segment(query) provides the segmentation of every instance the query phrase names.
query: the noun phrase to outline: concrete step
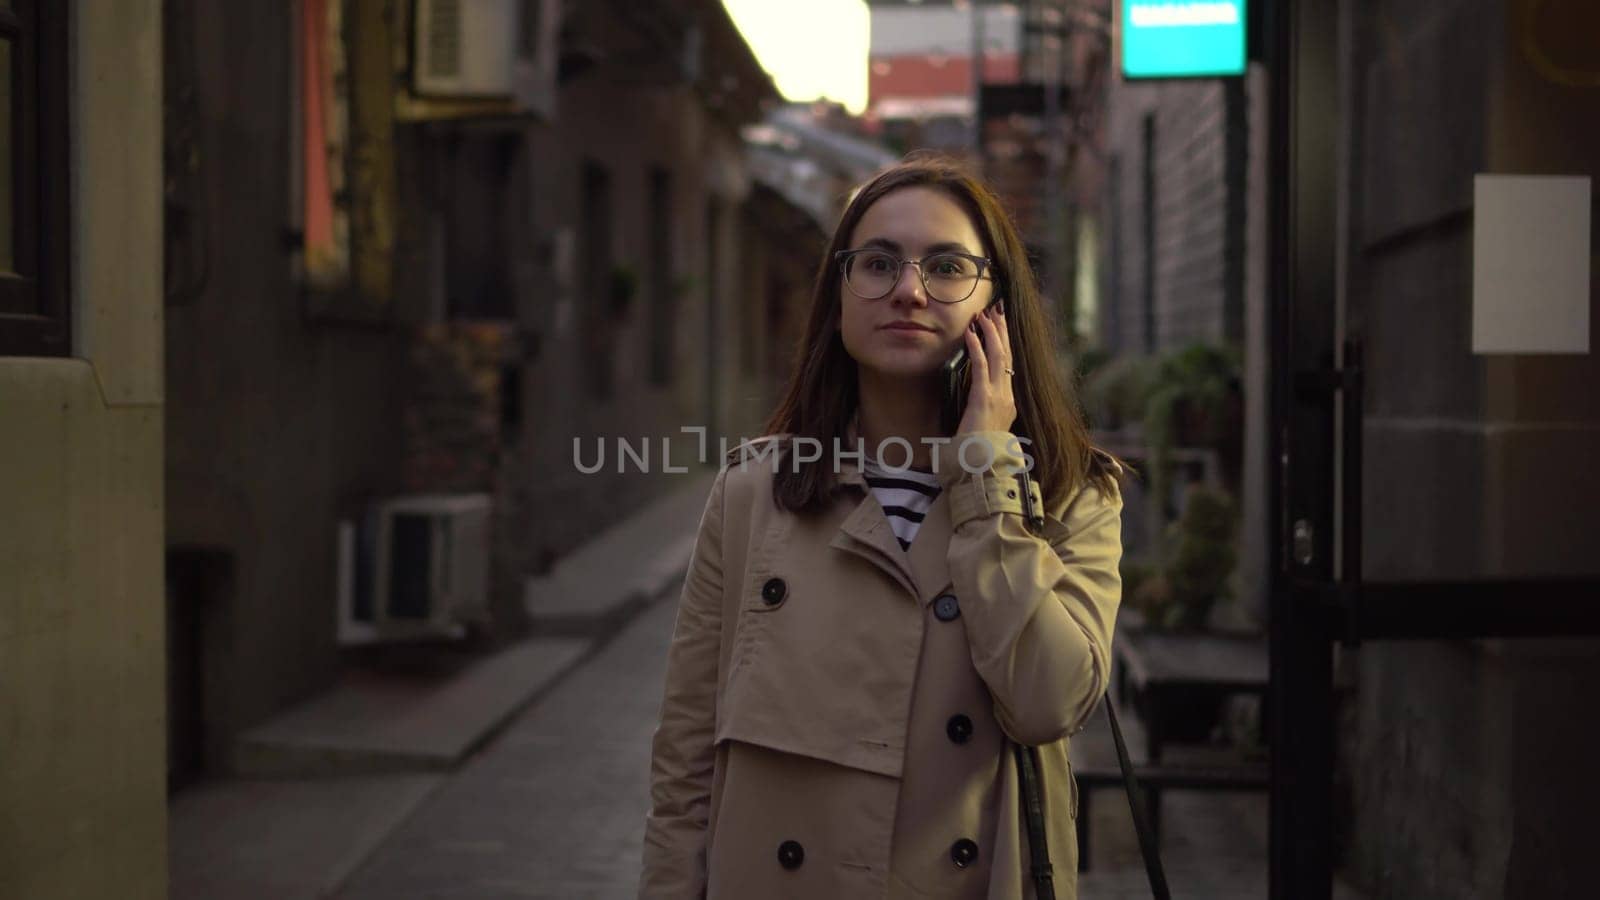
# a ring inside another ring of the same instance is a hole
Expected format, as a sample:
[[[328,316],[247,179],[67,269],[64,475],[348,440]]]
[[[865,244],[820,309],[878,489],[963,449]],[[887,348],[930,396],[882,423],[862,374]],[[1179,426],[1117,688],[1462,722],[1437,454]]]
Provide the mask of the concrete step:
[[[340,774],[447,770],[453,768],[535,695],[579,662],[591,642],[573,638],[538,638],[524,641],[486,657],[467,657],[451,665],[417,671],[352,669],[332,689],[243,734],[235,746],[234,770],[243,776],[319,776]]]

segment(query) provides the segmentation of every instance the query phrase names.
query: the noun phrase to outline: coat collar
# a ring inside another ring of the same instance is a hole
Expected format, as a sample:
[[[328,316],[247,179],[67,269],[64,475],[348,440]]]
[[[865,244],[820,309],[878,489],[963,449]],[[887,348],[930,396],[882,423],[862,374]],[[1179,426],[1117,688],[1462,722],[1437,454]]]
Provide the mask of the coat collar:
[[[867,486],[864,479],[860,462],[856,457],[843,457],[838,474],[834,480],[833,490],[838,491],[848,486],[853,486],[863,492],[867,492]],[[853,451],[859,438],[859,410],[852,415],[846,427],[842,445],[845,450]]]
[[[852,457],[843,457],[832,490],[839,493],[849,487],[858,489],[859,502],[843,522],[830,545],[864,557],[894,579],[922,604],[929,603],[949,585],[947,554],[951,531],[951,521],[947,492],[943,491],[936,497],[908,550],[903,550],[875,496],[868,490],[860,461]],[[859,433],[859,416],[857,412],[847,425],[843,445],[846,450],[854,451]]]

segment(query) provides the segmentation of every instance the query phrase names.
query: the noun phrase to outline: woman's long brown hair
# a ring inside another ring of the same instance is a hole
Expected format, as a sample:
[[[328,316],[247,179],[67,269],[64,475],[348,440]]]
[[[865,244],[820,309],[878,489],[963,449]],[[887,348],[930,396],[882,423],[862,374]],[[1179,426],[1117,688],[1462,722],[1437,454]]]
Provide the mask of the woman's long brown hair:
[[[1020,237],[997,197],[956,162],[946,157],[918,155],[906,159],[876,176],[848,204],[816,272],[813,301],[796,366],[780,403],[765,425],[764,434],[812,438],[830,451],[836,437],[842,442],[858,401],[857,364],[847,351],[837,328],[841,313],[841,274],[834,261],[871,205],[894,190],[919,186],[943,190],[965,209],[985,243],[985,253],[993,261],[996,296],[1003,297],[1017,378],[1015,388],[1018,417],[1011,431],[1031,442],[1024,449],[1034,458],[1033,475],[1043,491],[1047,509],[1054,509],[1088,480],[1109,491],[1119,479],[1113,458],[1092,446],[1081,408],[1056,355],[1057,339],[1053,318],[1042,309],[1039,287]],[[777,467],[773,494],[780,509],[804,513],[824,508],[833,483],[830,453],[825,452],[821,461]]]

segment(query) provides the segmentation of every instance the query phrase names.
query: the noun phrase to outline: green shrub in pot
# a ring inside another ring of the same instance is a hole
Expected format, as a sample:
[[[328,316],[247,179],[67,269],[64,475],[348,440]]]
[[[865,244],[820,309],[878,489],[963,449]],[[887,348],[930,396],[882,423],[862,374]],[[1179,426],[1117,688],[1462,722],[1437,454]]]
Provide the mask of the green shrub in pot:
[[[1169,528],[1169,558],[1162,572],[1170,595],[1163,624],[1170,628],[1189,629],[1204,627],[1214,605],[1229,594],[1229,581],[1237,562],[1238,508],[1232,497],[1223,490],[1202,485],[1191,485],[1186,492],[1181,516]]]

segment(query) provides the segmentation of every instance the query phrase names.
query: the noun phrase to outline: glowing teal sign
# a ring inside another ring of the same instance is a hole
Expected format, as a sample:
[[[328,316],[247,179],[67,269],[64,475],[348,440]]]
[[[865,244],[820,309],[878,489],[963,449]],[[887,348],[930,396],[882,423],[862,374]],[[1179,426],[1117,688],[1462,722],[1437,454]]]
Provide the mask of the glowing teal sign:
[[[1122,71],[1126,78],[1173,78],[1242,75],[1246,68],[1246,0],[1216,0],[1212,2],[1192,2],[1188,0],[1122,0]]]

